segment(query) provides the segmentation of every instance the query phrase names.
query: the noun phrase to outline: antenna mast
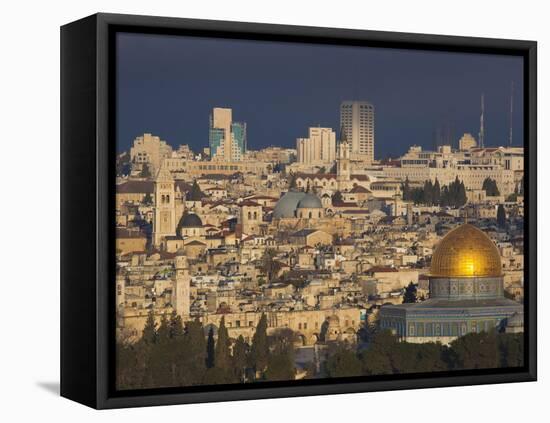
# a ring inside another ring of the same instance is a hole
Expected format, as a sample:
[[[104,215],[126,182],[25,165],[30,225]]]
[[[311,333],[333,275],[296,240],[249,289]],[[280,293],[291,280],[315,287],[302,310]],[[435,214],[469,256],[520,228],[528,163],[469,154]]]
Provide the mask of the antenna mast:
[[[511,88],[510,105],[510,126],[509,141],[509,145],[511,148],[513,141],[513,103],[514,85],[512,80],[511,84]]]
[[[479,142],[481,148],[484,148],[484,95],[482,92],[481,99],[481,106],[480,123]]]

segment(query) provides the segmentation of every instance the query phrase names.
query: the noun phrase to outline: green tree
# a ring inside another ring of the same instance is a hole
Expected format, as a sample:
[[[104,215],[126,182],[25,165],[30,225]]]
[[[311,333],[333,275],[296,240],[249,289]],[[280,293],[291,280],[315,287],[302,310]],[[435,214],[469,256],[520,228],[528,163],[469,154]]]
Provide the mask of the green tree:
[[[432,205],[433,203],[433,185],[430,179],[424,182],[423,195],[423,200],[424,204],[428,205]]]
[[[417,301],[417,286],[411,281],[407,287],[405,289],[403,297],[403,303],[416,303]]]
[[[151,173],[149,166],[147,163],[143,163],[141,171],[139,175],[142,178],[149,178],[152,176]]]
[[[482,185],[482,189],[486,191],[487,196],[499,196],[500,194],[496,181],[497,180],[494,180],[489,177],[487,177],[484,181]]]
[[[251,349],[249,357],[250,361],[250,366],[257,372],[263,372],[267,366],[269,353],[269,348],[267,334],[267,316],[263,312],[252,339]]]
[[[404,201],[409,201],[412,199],[411,196],[411,192],[410,183],[408,177],[406,177],[405,181],[402,186],[402,196]]]
[[[181,339],[184,335],[184,329],[182,321],[181,316],[178,315],[175,310],[171,313],[170,320],[170,335],[171,339],[176,340],[181,340]]]
[[[498,346],[500,354],[500,367],[522,367],[524,364],[524,337],[523,333],[513,334],[505,334],[498,334]]]
[[[215,366],[226,370],[230,368],[230,362],[231,358],[230,351],[230,342],[227,329],[225,325],[225,317],[222,317],[218,330],[218,334],[215,351]]]
[[[362,374],[362,365],[355,351],[344,344],[338,342],[333,351],[329,352],[329,356],[324,364],[324,369],[326,373],[327,377],[347,377],[358,376]]]
[[[451,367],[455,369],[481,369],[498,367],[500,362],[500,352],[497,345],[497,337],[494,330],[490,332],[470,333],[451,342],[450,361]]]
[[[456,207],[461,207],[467,203],[467,196],[465,186],[463,182],[461,181],[458,186],[458,190],[456,203]]]
[[[143,204],[146,205],[151,205],[153,204],[153,200],[151,195],[150,193],[146,193],[143,199]]]
[[[440,206],[445,207],[447,207],[451,205],[450,202],[450,196],[449,189],[447,185],[446,185],[442,187],[441,192]]]
[[[214,334],[213,327],[211,326],[208,333],[207,344],[207,345],[206,368],[210,368],[214,367],[215,361],[215,347]]]
[[[362,370],[363,374],[370,375],[392,374],[394,371],[391,360],[391,355],[388,353],[394,348],[398,341],[387,329],[376,333],[369,347],[361,353]]]
[[[247,358],[249,351],[249,347],[241,334],[237,339],[233,347],[233,373],[236,381],[241,382],[245,382],[247,363]]]
[[[178,386],[188,386],[202,383],[203,381],[206,369],[206,340],[204,334],[204,329],[200,321],[196,320],[186,322],[184,337],[178,352]]]
[[[436,177],[433,187],[433,192],[432,196],[433,204],[438,205],[440,205],[441,201],[441,189],[440,184],[437,178]]]
[[[141,340],[146,344],[152,344],[156,343],[157,333],[156,328],[156,324],[154,314],[154,310],[152,307],[149,311],[145,325],[142,334]]]
[[[332,200],[333,204],[342,203],[343,201],[342,193],[340,191],[336,191],[332,196]]]
[[[291,356],[288,352],[286,353],[277,353],[270,355],[268,363],[267,368],[265,372],[265,379],[270,381],[293,380],[295,379],[295,373],[294,364],[292,360]]]
[[[296,175],[293,173],[291,173],[290,176],[289,186],[289,190],[295,189],[297,188]]]
[[[130,173],[131,169],[131,165],[130,156],[127,152],[125,152],[118,156],[117,155],[116,164],[116,175],[118,176],[122,176],[122,177],[126,176]]]
[[[198,184],[196,179],[195,179],[192,186],[191,190],[189,191],[187,196],[187,200],[192,201],[201,201],[201,200],[204,196],[204,195],[200,188],[199,184]]]
[[[507,219],[505,210],[503,205],[499,203],[497,210],[497,223],[500,228],[505,228],[506,226]]]

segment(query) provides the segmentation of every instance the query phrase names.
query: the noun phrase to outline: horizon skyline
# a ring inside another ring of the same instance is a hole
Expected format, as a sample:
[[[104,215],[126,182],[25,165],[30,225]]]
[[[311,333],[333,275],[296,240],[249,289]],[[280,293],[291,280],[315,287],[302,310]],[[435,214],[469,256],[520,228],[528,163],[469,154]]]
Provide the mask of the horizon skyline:
[[[158,136],[173,147],[186,144],[196,153],[208,146],[209,115],[214,107],[232,108],[235,121],[246,122],[248,143],[252,151],[271,146],[295,148],[297,138],[304,137],[310,127],[326,127],[334,130],[340,137],[339,106],[343,101],[367,101],[375,106],[375,125],[374,154],[376,160],[403,155],[411,145],[418,145],[427,150],[433,150],[436,144],[436,131],[452,132],[452,144],[455,148],[463,133],[470,133],[479,142],[480,97],[485,97],[484,135],[486,147],[508,146],[510,122],[510,87],[514,84],[513,146],[523,146],[523,63],[520,57],[486,54],[456,53],[260,41],[216,39],[181,36],[155,36],[139,34],[119,34],[117,40],[117,153],[128,150],[136,137],[148,133]],[[305,53],[307,61],[316,72],[309,74],[299,66]],[[282,59],[296,64],[292,69],[280,63]],[[342,61],[357,65],[333,68]],[[407,76],[401,73],[403,66],[408,68]],[[220,68],[219,63],[231,65]],[[364,68],[369,71],[365,79]]]

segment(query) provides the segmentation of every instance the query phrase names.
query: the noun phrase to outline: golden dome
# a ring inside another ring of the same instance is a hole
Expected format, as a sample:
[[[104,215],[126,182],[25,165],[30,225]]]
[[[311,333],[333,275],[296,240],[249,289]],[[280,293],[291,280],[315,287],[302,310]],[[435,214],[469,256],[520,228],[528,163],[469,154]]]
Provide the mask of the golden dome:
[[[439,277],[498,277],[502,275],[500,255],[496,246],[488,236],[481,230],[470,224],[465,224],[452,230],[441,240],[434,253],[432,259],[430,276]]]

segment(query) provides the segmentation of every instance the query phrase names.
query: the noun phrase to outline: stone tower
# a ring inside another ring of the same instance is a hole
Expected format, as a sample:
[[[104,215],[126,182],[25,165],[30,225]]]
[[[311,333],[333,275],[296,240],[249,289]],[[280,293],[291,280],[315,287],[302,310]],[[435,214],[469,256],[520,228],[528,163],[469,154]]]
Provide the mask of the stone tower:
[[[182,251],[178,251],[175,261],[175,269],[176,273],[175,280],[175,285],[173,289],[174,297],[173,301],[176,312],[182,319],[184,321],[188,320],[190,313],[190,285],[191,279],[189,271],[187,258]]]
[[[249,200],[241,203],[240,212],[238,218],[241,225],[241,230],[243,234],[252,235],[260,235],[260,229],[263,219],[262,206],[259,204]]]
[[[341,134],[341,139],[338,147],[337,168],[337,178],[338,188],[341,190],[347,188],[349,184],[351,176],[350,161],[350,145],[347,140],[345,133],[342,129]]]
[[[154,182],[154,202],[155,200],[153,227],[153,243],[155,247],[159,247],[164,237],[176,235],[175,186],[174,180],[169,170],[163,164],[158,172]]]

